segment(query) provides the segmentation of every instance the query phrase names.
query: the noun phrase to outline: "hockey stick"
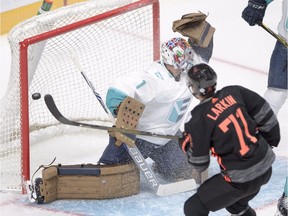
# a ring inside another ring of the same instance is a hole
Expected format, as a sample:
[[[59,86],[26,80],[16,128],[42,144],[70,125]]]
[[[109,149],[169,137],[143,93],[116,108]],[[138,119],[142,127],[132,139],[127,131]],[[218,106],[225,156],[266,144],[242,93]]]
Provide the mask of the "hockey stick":
[[[96,90],[93,84],[88,78],[84,72],[81,66],[77,57],[75,55],[73,58],[73,61],[75,65],[76,66],[83,77],[88,85],[91,89],[94,94],[104,110],[108,115],[109,113],[107,107],[106,107],[104,102],[99,94]]]
[[[60,122],[67,125],[82,127],[94,129],[104,130],[114,132],[118,132],[126,134],[132,134],[139,135],[156,137],[161,138],[172,139],[179,140],[179,136],[155,134],[148,132],[135,130],[129,129],[112,127],[99,125],[93,124],[82,123],[74,121],[72,121],[63,116],[57,107],[53,98],[50,94],[46,94],[44,98],[47,107],[53,116]]]
[[[197,186],[194,179],[190,179],[178,182],[166,184],[160,184],[154,173],[146,162],[144,158],[139,150],[135,145],[133,146],[126,145],[129,153],[136,164],[141,171],[149,182],[152,188],[158,196],[166,196],[191,190],[195,190]],[[91,128],[110,131],[114,131],[123,133],[127,133],[136,132],[135,130],[130,130],[118,128],[95,125],[85,124],[73,121],[71,121],[63,116],[58,109],[56,105],[52,96],[48,94],[49,95],[45,95],[44,99],[47,107],[53,116],[61,123],[70,125],[75,126]],[[155,136],[155,134],[151,134],[146,132],[137,131],[137,133],[143,135],[147,133],[150,135]],[[159,136],[165,136],[164,134]]]
[[[53,0],[43,0],[42,4],[37,13],[37,15],[40,15],[45,13],[49,11],[50,11],[51,8],[53,3]]]
[[[287,40],[286,42],[285,39],[280,36],[273,31],[266,25],[263,23],[259,23],[258,25],[260,26],[275,38],[287,48],[288,46]]]

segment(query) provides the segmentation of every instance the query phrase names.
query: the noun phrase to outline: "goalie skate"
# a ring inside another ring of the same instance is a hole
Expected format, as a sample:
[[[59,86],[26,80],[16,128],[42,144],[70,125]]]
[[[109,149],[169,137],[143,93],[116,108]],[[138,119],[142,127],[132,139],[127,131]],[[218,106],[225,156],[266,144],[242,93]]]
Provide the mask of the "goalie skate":
[[[44,203],[44,198],[41,194],[40,189],[40,185],[44,183],[43,182],[42,178],[36,178],[34,182],[34,184],[29,185],[29,189],[30,199],[31,197],[30,201],[35,201],[38,203],[36,204],[40,204]]]

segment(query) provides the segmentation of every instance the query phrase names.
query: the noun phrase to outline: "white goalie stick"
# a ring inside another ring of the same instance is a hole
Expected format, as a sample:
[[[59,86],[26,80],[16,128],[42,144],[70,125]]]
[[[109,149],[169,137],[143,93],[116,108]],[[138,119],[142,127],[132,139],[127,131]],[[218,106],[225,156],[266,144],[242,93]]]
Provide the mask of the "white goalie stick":
[[[153,189],[157,196],[167,196],[183,192],[194,190],[197,188],[196,182],[194,179],[190,179],[177,182],[169,183],[165,184],[161,184],[150,167],[146,162],[143,156],[135,144],[132,148],[130,145],[126,145],[128,149],[130,155],[142,173],[148,181],[152,189]]]
[[[150,167],[146,162],[143,156],[135,144],[132,148],[132,146],[126,145],[129,153],[136,164],[145,177],[148,181],[151,187],[155,192],[159,196],[166,196],[188,191],[195,190],[197,187],[195,179],[190,179],[182,181],[172,183],[164,184],[160,184],[159,181]],[[178,139],[180,138],[176,136],[164,135],[160,135],[147,132],[140,131],[120,128],[95,125],[88,124],[72,121],[63,116],[57,107],[52,96],[48,94],[43,97],[47,107],[53,116],[60,122],[64,124],[81,127],[87,127],[87,128],[119,132],[129,134],[138,134],[151,136],[163,138],[173,137]]]
[[[93,84],[88,78],[84,72],[81,66],[77,57],[75,56],[73,56],[73,61],[75,65],[85,80],[88,85],[91,89],[94,94],[101,105],[105,112],[109,115],[108,109],[107,108],[104,103],[104,102],[101,97],[99,93],[96,90]]]

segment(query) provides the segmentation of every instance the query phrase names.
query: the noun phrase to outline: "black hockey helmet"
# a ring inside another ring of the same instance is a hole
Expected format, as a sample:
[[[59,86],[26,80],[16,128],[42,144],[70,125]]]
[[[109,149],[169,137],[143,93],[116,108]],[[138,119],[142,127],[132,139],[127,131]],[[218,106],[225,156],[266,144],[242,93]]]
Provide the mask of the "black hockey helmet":
[[[208,65],[204,63],[203,63],[192,66],[189,70],[187,80],[188,78],[188,83],[187,83],[190,90],[194,96],[200,95],[205,97],[209,97],[213,96],[216,89],[217,79],[217,75],[213,69]]]

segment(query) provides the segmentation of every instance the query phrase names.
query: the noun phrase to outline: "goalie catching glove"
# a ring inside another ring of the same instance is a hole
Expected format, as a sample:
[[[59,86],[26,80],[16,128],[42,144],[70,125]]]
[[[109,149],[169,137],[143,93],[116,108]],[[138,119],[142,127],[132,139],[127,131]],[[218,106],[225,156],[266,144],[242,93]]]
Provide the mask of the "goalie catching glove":
[[[193,42],[201,47],[208,47],[209,44],[212,39],[213,35],[215,31],[215,28],[213,27],[206,21],[205,21],[207,17],[208,16],[201,12],[197,12],[199,13],[193,13],[187,14],[182,16],[180,20],[177,20],[173,22],[172,30],[175,32],[179,32],[180,33],[184,36],[189,37]]]

